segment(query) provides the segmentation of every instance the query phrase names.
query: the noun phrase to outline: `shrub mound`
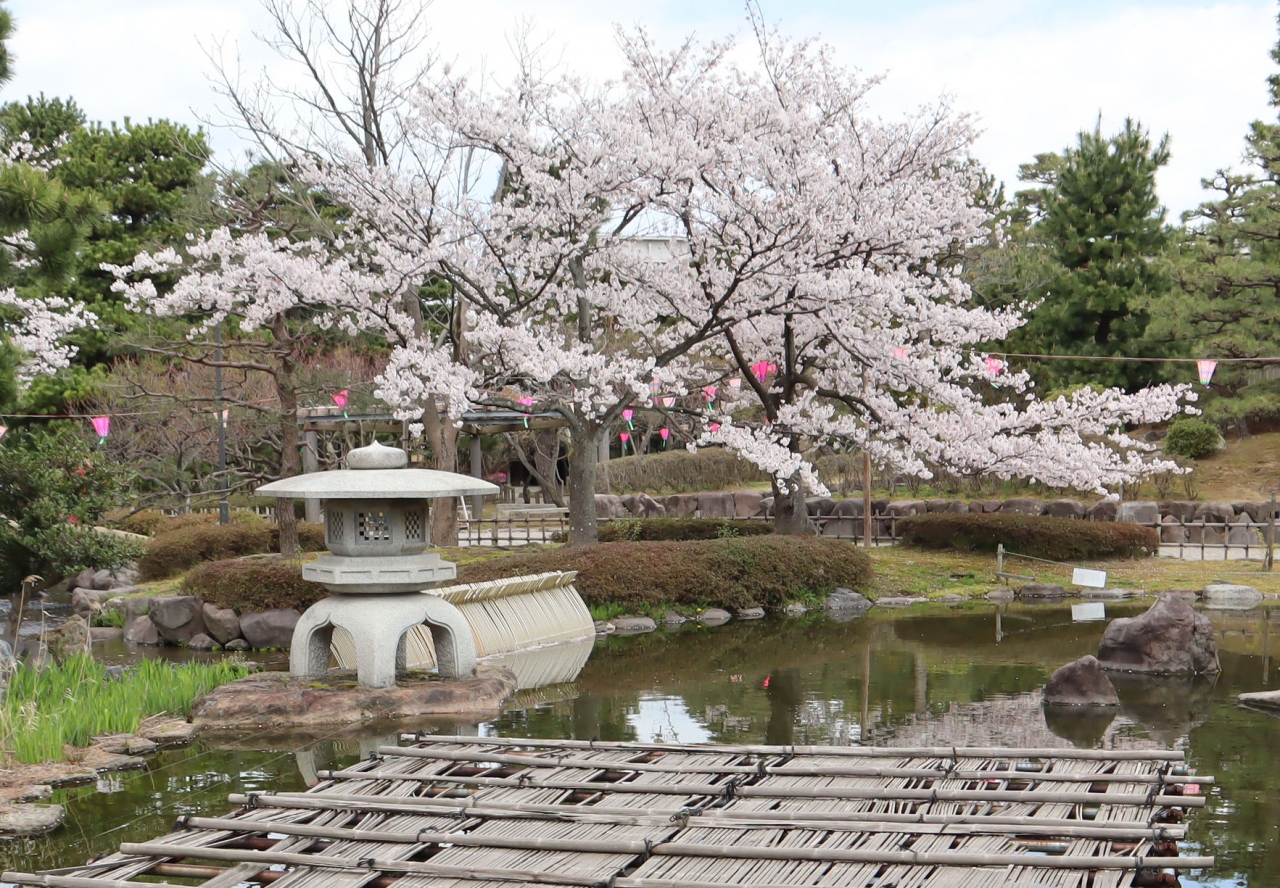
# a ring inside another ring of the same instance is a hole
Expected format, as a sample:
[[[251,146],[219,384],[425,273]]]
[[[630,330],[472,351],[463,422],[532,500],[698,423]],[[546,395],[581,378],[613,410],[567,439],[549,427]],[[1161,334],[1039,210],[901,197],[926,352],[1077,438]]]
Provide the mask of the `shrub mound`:
[[[927,548],[995,552],[999,544],[1019,554],[1055,560],[1081,560],[1156,554],[1159,548],[1159,533],[1153,528],[1124,523],[1102,522],[1001,513],[931,513],[898,519],[897,528],[903,542]]]
[[[598,535],[600,542],[653,541],[678,541],[705,540],[766,535],[774,532],[771,522],[730,519],[657,518],[641,519],[637,518],[612,521],[599,527]]]
[[[636,610],[661,604],[739,608],[755,606],[778,607],[791,601],[824,595],[837,587],[865,588],[872,572],[868,556],[851,542],[823,538],[768,535],[735,539],[720,539],[677,542],[614,542],[587,548],[567,548],[517,554],[460,566],[458,581],[468,583],[549,571],[578,571],[576,586],[587,606],[617,604]]]
[[[597,493],[649,492],[680,493],[732,489],[769,481],[769,475],[747,461],[720,447],[704,447],[693,453],[682,448],[615,459],[600,464],[597,469]]]
[[[182,579],[182,592],[219,607],[231,608],[239,612],[295,607],[301,611],[332,593],[319,584],[303,580],[301,562],[276,556],[263,556],[214,561],[198,565]]]
[[[236,521],[227,525],[216,524],[216,517],[189,515],[173,519],[161,529],[137,564],[143,580],[158,580],[178,574],[200,563],[278,551],[278,527],[260,518]],[[298,522],[299,547],[303,551],[322,551],[324,547],[324,531],[321,525]]]
[[[1183,418],[1170,424],[1163,445],[1164,452],[1171,456],[1198,459],[1216,452],[1221,436],[1217,426],[1205,420],[1196,418]]]

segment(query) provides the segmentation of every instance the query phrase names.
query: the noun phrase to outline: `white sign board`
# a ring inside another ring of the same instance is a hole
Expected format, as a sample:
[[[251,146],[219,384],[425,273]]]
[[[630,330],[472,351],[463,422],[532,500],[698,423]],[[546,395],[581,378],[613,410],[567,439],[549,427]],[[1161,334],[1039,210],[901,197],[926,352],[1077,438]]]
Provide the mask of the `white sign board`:
[[[1103,571],[1076,568],[1073,572],[1072,582],[1074,585],[1097,588],[1106,588],[1107,574]]]
[[[1073,621],[1100,621],[1106,619],[1105,606],[1104,602],[1087,602],[1072,605],[1072,617]]]

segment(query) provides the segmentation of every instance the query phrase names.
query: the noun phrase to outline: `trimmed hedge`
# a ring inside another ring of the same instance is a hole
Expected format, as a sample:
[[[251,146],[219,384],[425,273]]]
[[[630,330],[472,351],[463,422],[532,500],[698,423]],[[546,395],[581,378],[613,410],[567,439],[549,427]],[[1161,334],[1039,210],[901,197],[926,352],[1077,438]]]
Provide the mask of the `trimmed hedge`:
[[[196,566],[182,580],[182,592],[219,607],[231,608],[239,612],[295,607],[301,611],[332,593],[322,586],[302,579],[300,562],[275,556],[267,556],[214,561]]]
[[[158,580],[178,574],[200,563],[278,551],[278,527],[260,518],[240,520],[227,525],[218,525],[214,516],[190,515],[173,519],[150,544],[146,553],[137,564],[143,580]],[[298,522],[300,551],[324,551],[324,531],[321,525]]]
[[[683,541],[758,536],[774,533],[772,523],[764,521],[752,521],[743,519],[638,518],[617,520],[599,526],[598,535],[600,542],[653,541]]]
[[[1198,459],[1216,452],[1221,438],[1221,433],[1215,424],[1199,418],[1181,418],[1169,425],[1163,444],[1163,451],[1170,456]]]
[[[596,476],[596,493],[656,492],[681,493],[740,488],[769,481],[769,475],[734,453],[721,447],[704,447],[692,452],[682,448],[611,459],[598,465]]]
[[[594,547],[553,549],[510,555],[458,567],[458,582],[470,583],[549,571],[578,571],[576,586],[587,606],[613,604],[639,609],[661,604],[739,608],[755,606],[778,607],[795,600],[827,594],[837,587],[866,588],[872,575],[868,556],[851,542],[815,537],[766,536],[679,542],[607,542]]]
[[[1019,554],[1055,560],[1082,560],[1156,554],[1159,549],[1159,533],[1153,528],[1126,523],[1102,522],[1001,513],[931,513],[900,518],[896,525],[903,542],[926,548],[994,552],[1000,544]]]

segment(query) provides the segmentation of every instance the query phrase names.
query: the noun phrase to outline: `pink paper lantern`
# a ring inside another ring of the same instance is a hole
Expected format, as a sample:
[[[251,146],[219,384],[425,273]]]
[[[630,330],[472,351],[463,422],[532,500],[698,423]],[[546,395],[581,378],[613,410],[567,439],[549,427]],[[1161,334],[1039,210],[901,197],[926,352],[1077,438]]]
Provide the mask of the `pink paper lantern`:
[[[110,429],[110,416],[97,416],[91,418],[91,422],[95,431],[98,435],[100,440],[104,440],[108,437]]]
[[[624,445],[629,441],[630,437],[630,432],[622,432],[619,437],[623,445]]]
[[[669,439],[671,433],[669,428],[664,427],[660,429],[659,434],[662,440],[665,442]]]
[[[716,396],[717,386],[713,385],[709,385],[702,388],[702,390],[708,403],[712,402]]]
[[[632,421],[634,414],[634,409],[628,408],[623,410],[622,414],[623,420],[629,423]]]
[[[535,402],[533,398],[526,397],[518,399],[518,403],[524,407],[531,407]]]
[[[0,424],[0,439],[8,432],[8,427]]]
[[[228,424],[229,414],[229,409],[223,409],[223,410],[215,412],[215,417],[220,423],[223,428],[226,428]]]
[[[664,396],[662,399],[662,403],[665,408],[670,408],[675,404],[676,398],[673,396]]]
[[[651,394],[655,395],[659,393],[661,389],[661,382],[655,379],[650,382],[649,386]]]
[[[719,422],[712,422],[709,427],[712,433],[718,432],[721,426]]]
[[[752,365],[751,369],[758,382],[763,383],[769,374],[772,365],[766,361],[759,361]]]
[[[994,377],[999,375],[1004,369],[1004,362],[997,358],[989,356],[985,358],[985,366],[987,373]]]
[[[909,350],[905,347],[895,347],[892,352],[893,357],[898,360],[902,360],[908,358]]]
[[[345,408],[348,403],[349,390],[344,389],[332,395],[332,399],[336,406],[340,408]]]
[[[728,384],[731,389],[738,390],[741,385],[741,379],[736,377],[729,380]]]
[[[1204,386],[1209,387],[1218,362],[1215,360],[1197,360],[1197,367],[1199,380]]]

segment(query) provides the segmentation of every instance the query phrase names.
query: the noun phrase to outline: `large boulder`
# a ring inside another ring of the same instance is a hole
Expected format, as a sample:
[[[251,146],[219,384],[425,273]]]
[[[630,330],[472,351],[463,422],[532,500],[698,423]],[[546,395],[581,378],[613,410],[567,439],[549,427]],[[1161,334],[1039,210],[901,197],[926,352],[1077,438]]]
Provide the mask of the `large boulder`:
[[[149,614],[150,619],[163,639],[175,645],[186,645],[195,635],[209,634],[203,618],[203,604],[199,599],[192,596],[167,596],[152,598]]]
[[[595,494],[595,503],[597,519],[614,519],[630,517],[629,511],[623,506],[621,498],[617,495],[603,494]]]
[[[637,497],[634,493],[620,497],[621,503],[625,511],[625,517],[634,517],[635,513],[635,506]]]
[[[1220,545],[1224,543],[1226,535],[1222,528],[1192,524],[1187,526],[1187,541],[1191,544]]]
[[[735,509],[733,493],[699,493],[697,508],[702,518],[733,518],[735,514]]]
[[[948,513],[959,514],[968,514],[971,510],[970,504],[961,500],[952,500],[949,504],[946,510]]]
[[[806,506],[808,515],[814,517],[825,517],[832,514],[837,504],[835,501],[827,497],[813,497],[806,499]]]
[[[93,590],[93,578],[98,571],[94,568],[87,568],[79,573],[69,584],[69,589],[73,590],[79,588],[88,589]]]
[[[1061,667],[1052,674],[1043,692],[1043,704],[1048,705],[1091,706],[1118,706],[1120,701],[1114,686],[1094,656],[1087,655]]]
[[[1161,520],[1159,503],[1154,501],[1131,501],[1120,503],[1114,520],[1121,523],[1130,523],[1150,525],[1158,525]]]
[[[162,644],[162,640],[154,624],[148,615],[144,613],[128,616],[124,629],[123,640],[133,644],[156,645]]]
[[[1087,508],[1085,518],[1092,521],[1115,521],[1118,509],[1116,502],[1111,500],[1102,500],[1093,504]]]
[[[673,494],[666,497],[664,501],[667,517],[676,518],[683,518],[693,516],[698,508],[698,494],[685,493],[683,494]]]
[[[937,512],[946,512],[953,501],[946,499],[926,499],[926,511],[930,513]]]
[[[1231,503],[1223,502],[1210,502],[1198,504],[1191,518],[1195,521],[1203,521],[1210,524],[1218,523],[1223,524],[1229,524],[1235,517],[1235,510]]]
[[[1176,519],[1183,522],[1188,522],[1193,519],[1197,506],[1196,502],[1182,501],[1167,501],[1159,503],[1159,509],[1162,516]]]
[[[1003,501],[997,500],[984,500],[970,503],[970,512],[989,513],[999,512],[1003,506]]]
[[[741,519],[759,517],[762,513],[761,502],[764,494],[754,491],[735,491],[733,495],[735,510],[735,516]]]
[[[89,655],[91,647],[91,634],[88,622],[79,615],[73,615],[57,628],[46,635],[46,643],[55,663],[61,664],[77,656]]]
[[[824,609],[830,611],[865,611],[873,605],[865,596],[849,588],[839,587],[827,596],[824,602]]]
[[[826,521],[821,524],[820,533],[825,536],[845,538],[860,538],[863,530],[863,500],[850,498],[836,501],[833,509]]]
[[[1167,515],[1162,518],[1160,533],[1162,543],[1171,544],[1185,543],[1188,539],[1187,529],[1178,517]]]
[[[1045,514],[1051,517],[1083,519],[1086,512],[1086,507],[1082,502],[1072,499],[1058,499],[1047,503]]]
[[[1247,502],[1233,502],[1232,506],[1237,516],[1247,516],[1252,523],[1266,523],[1269,503]]]
[[[1115,619],[1108,626],[1101,641],[1097,658],[1104,669],[1144,673],[1189,675],[1215,673],[1220,670],[1212,624],[1207,617],[1196,612],[1182,596],[1162,595],[1146,612],[1136,617]]]
[[[1263,596],[1256,588],[1245,585],[1222,583],[1215,583],[1205,586],[1202,593],[1206,606],[1215,609],[1249,609],[1257,606],[1263,600]]]
[[[240,622],[234,610],[230,608],[221,608],[205,601],[202,608],[202,616],[209,635],[220,644],[224,645],[241,635]]]
[[[100,611],[106,599],[119,594],[108,590],[97,590],[81,587],[77,587],[71,594],[71,608],[73,613],[86,619],[90,619],[92,615]]]
[[[1014,498],[1005,501],[1000,508],[1001,513],[1012,513],[1039,516],[1045,513],[1045,504],[1040,500],[1032,498]]]
[[[260,649],[265,648],[288,649],[291,645],[293,631],[301,615],[297,609],[277,609],[241,615],[240,622],[241,634],[252,647]]]
[[[1260,525],[1253,525],[1246,514],[1230,526],[1227,531],[1227,543],[1232,546],[1247,547],[1259,547],[1265,545],[1265,540]]]
[[[884,514],[897,517],[902,517],[927,513],[927,503],[923,500],[896,500],[888,503],[886,508]]]
[[[115,578],[110,570],[103,569],[95,572],[89,585],[90,588],[97,590],[109,590],[115,582]]]
[[[634,514],[642,518],[658,518],[667,516],[665,506],[647,494],[643,493],[637,495],[631,509]]]

